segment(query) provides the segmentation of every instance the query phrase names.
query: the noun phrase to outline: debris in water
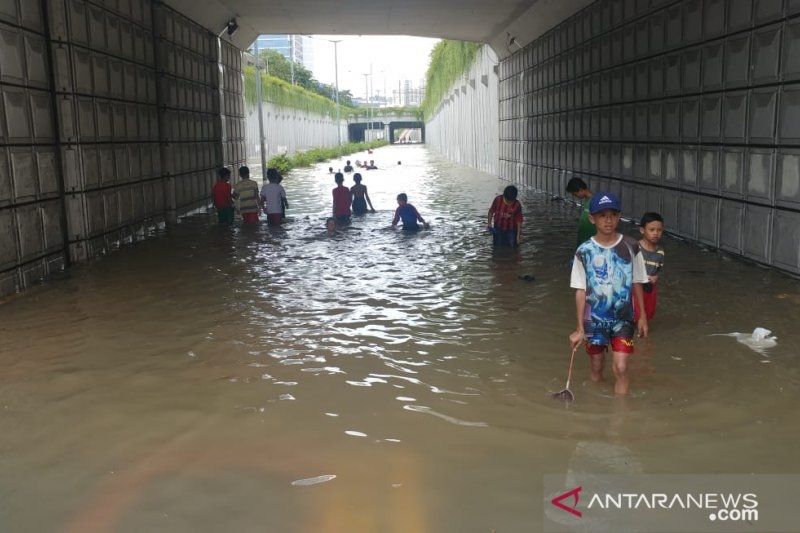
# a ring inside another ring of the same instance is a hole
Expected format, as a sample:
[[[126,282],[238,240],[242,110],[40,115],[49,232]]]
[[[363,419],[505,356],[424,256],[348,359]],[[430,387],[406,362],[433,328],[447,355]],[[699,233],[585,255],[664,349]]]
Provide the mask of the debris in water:
[[[307,478],[293,481],[291,483],[292,486],[308,486],[327,482],[333,480],[338,476],[328,474],[330,475],[323,475],[311,478]]]
[[[756,327],[751,334],[735,332],[727,334],[714,334],[714,336],[728,336],[733,337],[739,342],[745,345],[754,351],[762,355],[767,355],[766,350],[777,346],[777,337],[773,336],[771,330],[760,327]]]

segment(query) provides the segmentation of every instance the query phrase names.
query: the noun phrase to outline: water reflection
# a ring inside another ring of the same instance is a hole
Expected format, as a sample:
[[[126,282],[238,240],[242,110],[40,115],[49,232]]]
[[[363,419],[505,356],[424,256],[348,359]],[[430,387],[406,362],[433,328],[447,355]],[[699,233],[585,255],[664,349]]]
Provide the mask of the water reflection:
[[[9,530],[146,531],[448,531],[535,530],[541,522],[541,475],[546,472],[599,474],[630,457],[643,472],[786,472],[800,468],[792,443],[800,436],[795,414],[800,392],[797,350],[798,282],[668,238],[663,293],[651,338],[639,343],[631,365],[631,398],[618,405],[609,383],[590,383],[586,358],[578,357],[572,387],[577,401],[567,409],[548,394],[563,387],[569,352],[566,338],[575,316],[567,278],[576,214],[570,206],[522,191],[526,219],[523,245],[517,250],[493,250],[485,228],[485,211],[506,183],[434,158],[419,146],[378,150],[373,157],[405,164],[363,174],[377,213],[356,218],[338,239],[319,238],[330,210],[331,181],[324,168],[293,173],[284,182],[291,203],[290,222],[283,227],[219,228],[210,216],[195,217],[153,240],[136,244],[0,307],[3,341],[0,356],[0,517]],[[745,345],[711,333],[752,330],[756,325],[770,328],[780,339],[767,364]],[[389,229],[398,191],[405,193],[433,228],[412,235]]]

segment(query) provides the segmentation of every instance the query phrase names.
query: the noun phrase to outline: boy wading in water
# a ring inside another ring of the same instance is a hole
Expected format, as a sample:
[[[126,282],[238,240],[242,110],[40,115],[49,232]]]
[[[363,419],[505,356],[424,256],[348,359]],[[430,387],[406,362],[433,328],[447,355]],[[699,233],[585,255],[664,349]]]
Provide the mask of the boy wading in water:
[[[596,228],[596,235],[579,246],[575,254],[571,276],[571,287],[576,289],[577,328],[568,338],[573,349],[583,342],[591,359],[591,380],[602,381],[605,361],[605,352],[610,344],[613,358],[612,365],[615,378],[614,393],[622,396],[628,393],[627,357],[633,353],[634,319],[634,299],[641,308],[643,304],[642,284],[648,282],[644,261],[638,242],[617,232],[621,208],[619,200],[613,193],[596,193],[591,199],[589,207],[589,219]],[[638,323],[639,336],[646,337],[648,333],[647,316],[640,316]]]
[[[498,246],[509,246],[514,247],[518,246],[521,240],[521,230],[523,219],[521,203],[517,200],[518,192],[516,186],[510,185],[504,188],[503,195],[498,195],[494,200],[488,212],[487,229],[493,236],[493,245]]]
[[[368,213],[367,205],[369,205],[369,212],[370,210],[373,214],[375,211],[368,194],[366,186],[362,184],[362,177],[360,173],[355,173],[353,178],[355,183],[350,189],[352,196],[352,213],[355,215],[362,215]]]
[[[396,210],[391,226],[395,228],[401,219],[403,223],[402,229],[405,231],[415,231],[420,229],[420,227],[417,223],[418,221],[422,223],[424,228],[428,228],[429,224],[425,221],[414,206],[408,203],[408,196],[404,193],[402,193],[397,196],[398,207]]]
[[[595,235],[595,227],[589,219],[589,204],[592,197],[592,194],[587,185],[581,178],[573,177],[567,184],[566,189],[573,197],[581,202],[581,214],[578,222],[577,247]]]
[[[336,188],[332,190],[333,200],[333,216],[339,224],[344,224],[349,223],[351,215],[352,192],[343,185],[344,179],[343,174],[337,172],[335,175]]]
[[[243,166],[238,169],[241,181],[234,186],[233,191],[233,196],[238,199],[239,205],[239,211],[242,215],[244,224],[257,224],[259,220],[259,212],[261,208],[261,204],[258,186],[254,180],[250,179],[249,167]]]
[[[280,183],[280,175],[274,167],[267,170],[267,182],[263,185],[260,193],[261,201],[268,218],[268,223],[272,225],[277,225],[281,224],[283,219],[284,207],[288,207],[288,203],[285,190]]]
[[[231,175],[231,171],[227,168],[223,167],[218,170],[218,180],[215,184],[212,190],[212,195],[214,204],[217,210],[219,224],[228,225],[233,224],[234,218],[233,189],[229,182]]]
[[[639,242],[647,271],[648,283],[643,285],[643,298],[645,314],[648,322],[654,318],[657,305],[658,293],[658,278],[663,268],[665,252],[659,244],[662,238],[664,229],[664,222],[660,214],[653,212],[643,213],[640,223],[640,230],[642,237]],[[637,322],[641,312],[641,307],[635,305],[635,318]]]

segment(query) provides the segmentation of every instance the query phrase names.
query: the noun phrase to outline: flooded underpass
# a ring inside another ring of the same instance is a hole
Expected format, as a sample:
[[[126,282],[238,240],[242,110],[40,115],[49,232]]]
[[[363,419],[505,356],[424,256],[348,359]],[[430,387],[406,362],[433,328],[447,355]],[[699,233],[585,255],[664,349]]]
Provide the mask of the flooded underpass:
[[[663,473],[686,474],[795,472],[799,471],[797,406],[800,399],[800,282],[781,274],[667,237],[659,307],[649,338],[638,341],[631,363],[631,395],[622,401],[613,397],[611,373],[603,384],[590,383],[587,357],[578,357],[573,385],[576,401],[568,407],[548,396],[564,386],[569,355],[568,336],[574,325],[574,297],[568,283],[577,212],[564,202],[522,191],[526,219],[520,251],[493,250],[485,229],[487,208],[507,182],[437,159],[418,145],[375,150],[377,169],[362,173],[377,213],[358,218],[339,237],[324,237],[333,184],[327,163],[290,174],[284,181],[290,204],[289,223],[280,228],[219,227],[213,214],[191,217],[160,235],[73,270],[71,277],[33,289],[0,306],[0,531],[432,531],[537,531],[542,527],[542,474]],[[412,235],[389,228],[399,192],[405,192],[432,228]],[[722,333],[750,332],[758,325],[772,330],[779,343],[762,354]]]

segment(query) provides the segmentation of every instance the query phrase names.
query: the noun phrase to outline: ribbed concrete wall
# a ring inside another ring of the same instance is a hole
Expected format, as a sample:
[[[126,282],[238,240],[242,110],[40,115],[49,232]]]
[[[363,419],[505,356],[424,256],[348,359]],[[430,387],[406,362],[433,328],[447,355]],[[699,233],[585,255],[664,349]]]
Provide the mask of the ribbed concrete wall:
[[[519,182],[555,194],[564,194],[564,185],[571,176],[581,176],[594,188],[619,192],[626,212],[637,219],[646,210],[661,211],[670,230],[686,237],[795,273],[800,272],[800,29],[800,2],[733,0],[600,0],[562,23],[500,64],[501,171]]]
[[[225,165],[235,169],[246,162],[245,132],[245,116],[243,90],[242,52],[228,42],[220,41],[220,57],[219,66],[221,74],[221,126],[222,160]],[[236,177],[233,181],[238,181],[238,174],[233,172]]]
[[[224,162],[237,165],[244,160],[241,53],[192,21],[157,2],[146,0],[105,1],[93,0],[5,0],[0,3],[0,249],[0,296],[20,290],[69,262],[89,260],[108,249],[146,234],[148,228],[206,204],[215,169]]]
[[[218,62],[219,55],[217,38],[187,18],[162,5],[154,5],[153,10],[155,25],[155,66],[157,71],[158,107],[158,129],[163,177],[161,181],[163,189],[165,216],[170,220],[203,205],[213,182],[216,168],[221,160],[219,87],[220,81]]]
[[[278,106],[272,103],[264,102],[262,108],[267,159],[279,153],[291,154],[317,147],[326,147],[337,146],[339,139],[335,118],[298,109]],[[259,139],[257,106],[246,105],[246,146],[248,158],[259,156]],[[347,143],[347,122],[341,119],[340,123],[342,143]]]
[[[58,159],[57,136],[52,108],[51,86],[46,36],[39,2],[21,1],[0,2],[0,295],[12,292],[21,284],[30,284],[49,271],[61,268],[65,261],[60,175]]]
[[[443,99],[436,112],[426,123],[426,144],[432,149],[448,159],[495,175],[499,173],[499,126],[497,57],[487,45],[480,49],[472,66],[453,86],[447,96]]]

